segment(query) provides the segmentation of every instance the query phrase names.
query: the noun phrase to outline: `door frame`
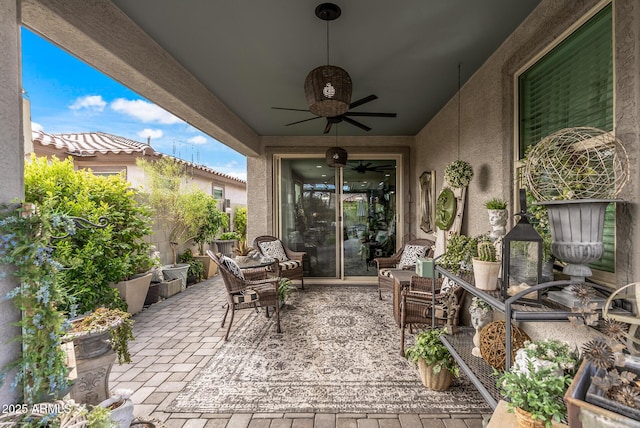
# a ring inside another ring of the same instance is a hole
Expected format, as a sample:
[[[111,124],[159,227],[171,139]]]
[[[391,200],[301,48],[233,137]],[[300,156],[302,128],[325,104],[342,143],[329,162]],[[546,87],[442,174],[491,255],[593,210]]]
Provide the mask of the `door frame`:
[[[408,165],[404,165],[407,158],[404,153],[380,151],[373,153],[362,153],[358,151],[351,152],[346,148],[352,158],[365,161],[370,160],[392,160],[396,162],[396,236],[395,249],[400,248],[405,235],[405,228],[404,219],[409,208],[404,199],[406,195],[405,183],[408,173]],[[342,211],[343,179],[343,171],[341,167],[336,178],[336,224],[335,228],[336,238],[336,277],[329,278],[323,277],[313,277],[308,279],[315,283],[329,283],[337,281],[357,283],[377,283],[377,276],[354,276],[344,277],[344,237],[342,233],[343,225]],[[282,215],[281,160],[286,159],[317,159],[325,161],[325,153],[315,152],[307,153],[273,153],[273,168],[274,174],[273,187],[274,191],[273,200],[273,230],[277,231],[277,236],[283,236],[283,226]]]

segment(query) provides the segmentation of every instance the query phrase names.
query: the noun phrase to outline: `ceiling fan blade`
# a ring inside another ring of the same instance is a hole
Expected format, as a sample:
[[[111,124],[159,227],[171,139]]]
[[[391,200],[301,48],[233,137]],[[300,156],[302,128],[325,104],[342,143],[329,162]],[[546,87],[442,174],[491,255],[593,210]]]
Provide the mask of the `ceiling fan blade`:
[[[313,120],[320,118],[320,116],[316,116],[311,118],[298,121],[286,124],[285,126],[288,126],[305,122]]]
[[[290,108],[274,107],[270,107],[273,109],[281,110],[294,111],[309,112],[309,110],[307,109],[298,109]]]
[[[366,103],[374,100],[378,98],[376,95],[370,95],[368,96],[363,98],[359,100],[357,100],[351,103],[349,108],[351,109],[359,106]]]
[[[363,117],[389,117],[393,118],[397,117],[397,113],[384,113],[364,112],[347,112],[343,115],[358,117],[356,116]]]
[[[343,116],[343,120],[348,123],[364,130],[368,132],[369,130],[370,132],[371,128],[361,123],[349,118],[350,117]]]
[[[326,125],[323,133],[325,134],[329,133],[334,122],[327,120],[327,124]]]

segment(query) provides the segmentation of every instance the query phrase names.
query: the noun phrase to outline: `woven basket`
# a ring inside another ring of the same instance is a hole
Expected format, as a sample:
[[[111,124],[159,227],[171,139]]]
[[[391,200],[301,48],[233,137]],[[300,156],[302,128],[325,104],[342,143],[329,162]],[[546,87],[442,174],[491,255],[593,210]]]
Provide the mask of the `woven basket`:
[[[432,390],[441,391],[448,389],[452,382],[453,376],[451,372],[447,369],[443,368],[436,374],[433,373],[432,366],[428,366],[421,357],[418,361],[418,368],[423,385],[427,388]]]
[[[505,344],[506,332],[506,328],[505,321],[494,321],[487,325],[480,331],[479,339],[479,347],[482,358],[492,367],[499,370],[504,370],[506,361],[506,348]],[[524,347],[524,342],[530,340],[529,336],[525,332],[512,324],[511,355],[510,363],[513,363],[517,350]]]
[[[518,427],[521,428],[545,428],[545,422],[539,419],[533,420],[530,413],[525,411],[518,407],[515,407],[514,410]]]

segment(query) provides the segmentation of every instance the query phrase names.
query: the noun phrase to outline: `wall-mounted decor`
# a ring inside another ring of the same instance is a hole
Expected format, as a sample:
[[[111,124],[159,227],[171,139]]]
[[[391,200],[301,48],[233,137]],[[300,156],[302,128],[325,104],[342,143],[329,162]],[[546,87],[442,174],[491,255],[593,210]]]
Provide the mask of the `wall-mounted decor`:
[[[420,187],[421,221],[420,225],[422,230],[427,233],[435,232],[435,208],[436,204],[435,195],[435,184],[436,178],[435,171],[424,171],[420,177]]]

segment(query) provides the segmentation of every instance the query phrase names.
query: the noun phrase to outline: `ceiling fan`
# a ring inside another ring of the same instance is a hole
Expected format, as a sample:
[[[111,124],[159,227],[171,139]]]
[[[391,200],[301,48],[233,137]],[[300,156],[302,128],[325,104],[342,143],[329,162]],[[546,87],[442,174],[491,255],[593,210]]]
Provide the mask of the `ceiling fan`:
[[[372,94],[359,100],[350,103],[348,112],[335,116],[326,117],[327,122],[324,131],[325,134],[330,132],[332,125],[343,121],[366,131],[370,131],[371,128],[351,118],[352,117],[388,117],[393,118],[398,115],[395,113],[359,112],[354,112],[350,110],[368,102],[376,100],[378,97]],[[286,124],[285,126],[293,125],[321,118],[324,116],[314,116],[314,117]],[[309,112],[309,110],[298,109],[277,107],[272,107],[273,109],[295,111],[304,111]]]
[[[395,165],[381,165],[371,166],[373,162],[369,162],[366,164],[364,164],[363,161],[359,161],[359,164],[355,166],[352,166],[352,170],[356,171],[357,173],[364,174],[367,172],[379,172],[377,173],[383,172],[387,170],[391,170],[395,169]]]
[[[352,83],[351,78],[345,69],[329,64],[329,22],[338,18],[341,14],[340,6],[330,3],[322,3],[315,8],[316,16],[327,23],[327,65],[314,68],[306,77],[304,88],[309,107],[307,110],[290,108],[272,107],[273,109],[310,112],[317,116],[286,124],[285,127],[317,119],[321,117],[326,117],[327,121],[324,131],[325,134],[330,132],[332,125],[342,122],[348,123],[369,132],[371,128],[351,118],[352,117],[397,117],[396,113],[353,112],[349,110],[379,98],[373,94],[351,103]]]

